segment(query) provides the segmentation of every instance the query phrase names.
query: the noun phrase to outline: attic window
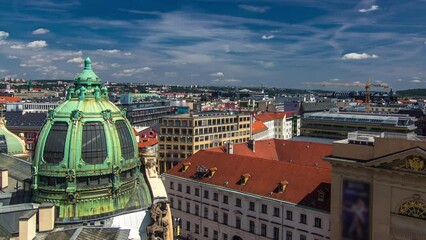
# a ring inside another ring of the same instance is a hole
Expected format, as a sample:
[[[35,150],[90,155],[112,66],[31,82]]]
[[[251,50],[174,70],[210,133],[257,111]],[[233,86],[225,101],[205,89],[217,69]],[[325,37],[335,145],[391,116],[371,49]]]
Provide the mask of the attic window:
[[[285,181],[282,181],[279,183],[278,190],[279,193],[283,193],[288,185],[288,181],[284,180]]]
[[[182,163],[181,173],[182,172],[186,172],[188,169],[190,165],[191,167],[191,163],[189,162],[184,162],[186,163]]]
[[[320,202],[324,202],[325,196],[325,192],[322,190],[318,190],[318,201]]]
[[[217,168],[215,167],[211,167],[213,168],[209,168],[208,175],[209,178],[213,177],[215,173],[217,170]]]
[[[247,174],[243,174],[241,177],[240,182],[241,185],[246,185],[247,182],[250,177],[250,174],[246,173]]]

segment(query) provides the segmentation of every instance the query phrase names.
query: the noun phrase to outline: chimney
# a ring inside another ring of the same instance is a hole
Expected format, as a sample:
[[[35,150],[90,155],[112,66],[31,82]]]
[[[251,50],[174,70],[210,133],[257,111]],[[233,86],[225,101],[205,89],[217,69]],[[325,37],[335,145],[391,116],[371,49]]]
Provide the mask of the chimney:
[[[190,165],[191,167],[191,163],[189,162],[186,162],[182,163],[181,173],[182,172],[186,172],[188,169]]]
[[[42,203],[39,207],[39,232],[42,232],[51,231],[54,229],[55,217],[55,205],[52,203]]]
[[[248,142],[248,146],[254,153],[255,151],[255,140],[254,139],[250,139]]]
[[[0,190],[4,189],[8,187],[8,170],[4,168],[0,168]]]
[[[215,173],[217,170],[217,168],[215,167],[211,167],[213,168],[209,168],[208,175],[209,178],[213,177]]]
[[[241,177],[240,182],[241,185],[245,185],[250,177],[250,174],[249,173],[245,173],[247,174],[243,174]]]
[[[27,213],[19,218],[19,240],[31,240],[35,238],[36,234],[36,218],[37,212],[36,210],[32,210]]]
[[[233,154],[233,149],[234,151],[233,147],[233,143],[230,141],[228,142],[226,142],[226,152],[229,154]]]

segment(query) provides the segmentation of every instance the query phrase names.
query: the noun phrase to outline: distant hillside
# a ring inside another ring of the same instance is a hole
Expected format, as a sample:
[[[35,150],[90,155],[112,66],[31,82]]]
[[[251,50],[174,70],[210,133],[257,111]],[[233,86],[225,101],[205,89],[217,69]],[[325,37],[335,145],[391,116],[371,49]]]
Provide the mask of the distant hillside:
[[[426,89],[407,89],[409,90],[405,90],[397,91],[396,93],[399,98],[404,97],[426,97]]]

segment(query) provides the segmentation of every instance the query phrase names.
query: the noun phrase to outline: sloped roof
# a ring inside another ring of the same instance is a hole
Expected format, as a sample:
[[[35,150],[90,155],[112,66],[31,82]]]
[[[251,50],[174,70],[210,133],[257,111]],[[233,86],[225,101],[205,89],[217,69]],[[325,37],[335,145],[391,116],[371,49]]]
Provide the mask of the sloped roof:
[[[331,165],[322,159],[323,156],[330,155],[332,152],[332,144],[301,141],[295,141],[279,139],[269,139],[263,140],[255,141],[255,153],[250,149],[247,143],[242,143],[234,144],[233,151],[233,155],[238,155],[261,158],[307,166],[316,166],[328,169],[331,169]],[[208,149],[205,151],[221,152],[223,153],[227,151],[224,146]]]
[[[202,150],[188,158],[170,170],[166,173],[171,175],[218,186],[224,187],[238,191],[249,193],[265,197],[310,207],[326,211],[330,210],[330,196],[331,170],[326,168],[311,166],[303,166],[298,164],[288,163],[247,156]],[[197,172],[197,166],[203,166],[204,169],[217,168],[214,176],[210,178]],[[287,180],[288,184],[283,192],[278,191],[279,183]],[[239,182],[243,174],[249,174],[249,180],[243,185]],[[318,191],[323,191],[326,193],[324,201],[318,201]],[[191,166],[184,172],[181,171],[182,164],[191,162]]]
[[[142,148],[150,146],[152,146],[158,143],[158,139],[154,138],[140,138],[138,145],[138,148]]]
[[[261,121],[257,121],[252,124],[252,133],[254,134],[264,131],[268,129],[266,125]]]
[[[268,113],[263,113],[255,116],[255,119],[260,121],[265,122],[279,119],[283,119],[285,117],[291,117],[296,113],[294,112],[266,112]]]

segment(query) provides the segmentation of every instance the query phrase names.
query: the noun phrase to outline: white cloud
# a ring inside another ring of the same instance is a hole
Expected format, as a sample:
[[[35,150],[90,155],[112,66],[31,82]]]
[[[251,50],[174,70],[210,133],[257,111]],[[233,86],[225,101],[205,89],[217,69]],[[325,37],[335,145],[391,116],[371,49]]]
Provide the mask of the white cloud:
[[[114,54],[121,53],[121,50],[115,49],[106,50],[104,49],[99,49],[95,51],[103,53]]]
[[[219,83],[217,82],[224,83],[237,83],[241,82],[241,80],[233,78],[229,78],[231,79],[214,79],[213,82]]]
[[[262,6],[246,5],[239,5],[239,7],[247,11],[255,12],[259,13],[263,13],[270,9],[270,7],[268,6]]]
[[[8,55],[7,58],[10,59],[16,59],[19,57],[12,55]]]
[[[272,62],[260,61],[253,61],[256,63],[260,65],[265,68],[271,68],[275,66],[276,65]]]
[[[210,76],[217,77],[224,77],[224,73],[222,72],[218,72],[210,74]]]
[[[8,38],[9,37],[9,33],[4,31],[0,31],[0,40],[4,40]]]
[[[378,10],[379,8],[379,6],[377,5],[372,5],[370,8],[366,9],[359,9],[360,14],[361,13],[364,13]]]
[[[81,57],[77,57],[67,60],[67,63],[83,63],[84,61],[85,60]]]
[[[125,69],[120,72],[114,73],[113,72],[113,76],[120,77],[129,77],[134,76],[134,75],[139,73],[151,71],[152,69],[148,67],[142,67],[144,68],[139,68]]]
[[[116,63],[112,63],[111,66],[112,67],[116,68],[122,66],[120,64]]]
[[[146,71],[150,71],[153,70],[149,67],[144,67],[143,66],[142,71],[148,72]]]
[[[404,80],[400,78],[396,80],[399,82],[402,82]]]
[[[334,79],[330,79],[330,81],[340,81],[340,79],[338,78],[332,78]]]
[[[422,81],[418,79],[414,79],[409,82],[416,83],[421,83]]]
[[[264,35],[263,34],[262,39],[267,40],[273,39],[275,36],[273,35]]]
[[[378,56],[374,54],[371,55],[366,53],[349,53],[342,56],[343,61],[344,60],[360,60],[365,59],[378,58]]]
[[[0,69],[0,73],[4,73],[8,71],[9,70],[4,69]]]
[[[31,33],[34,35],[38,35],[45,34],[50,32],[50,30],[44,28],[40,28],[35,30]]]
[[[47,46],[47,42],[43,40],[39,40],[37,41],[33,41],[28,43],[26,46],[30,48],[42,48]]]
[[[15,49],[23,49],[24,47],[24,45],[20,44],[14,44],[16,45],[11,45],[10,48]]]

